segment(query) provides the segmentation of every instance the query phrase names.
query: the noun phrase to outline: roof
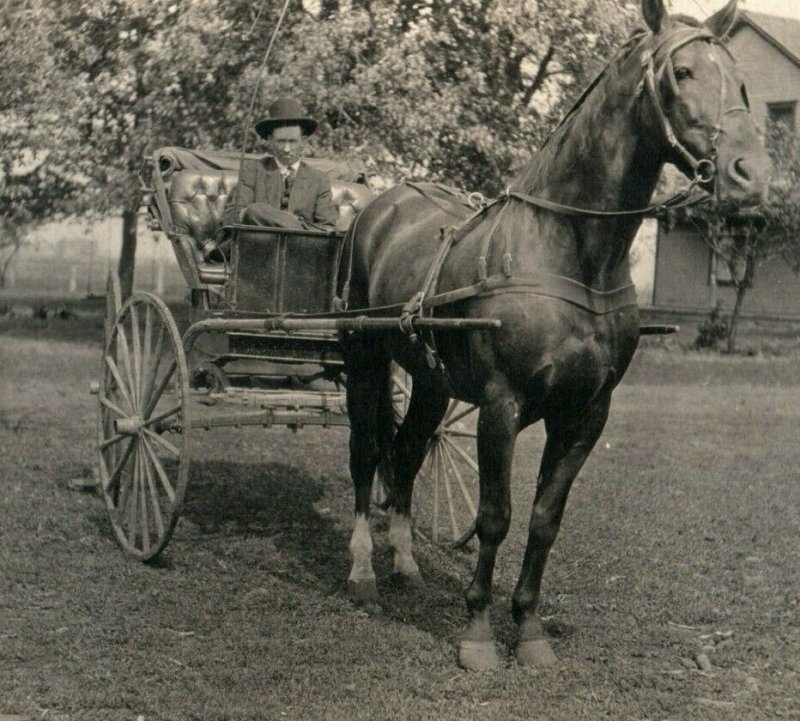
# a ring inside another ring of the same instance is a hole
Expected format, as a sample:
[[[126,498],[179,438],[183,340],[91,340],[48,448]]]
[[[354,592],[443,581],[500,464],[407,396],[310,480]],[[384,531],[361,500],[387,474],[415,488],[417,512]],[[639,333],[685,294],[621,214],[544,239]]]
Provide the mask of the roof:
[[[740,12],[738,25],[733,34],[745,23],[779,50],[797,65],[800,66],[800,20],[749,11]]]

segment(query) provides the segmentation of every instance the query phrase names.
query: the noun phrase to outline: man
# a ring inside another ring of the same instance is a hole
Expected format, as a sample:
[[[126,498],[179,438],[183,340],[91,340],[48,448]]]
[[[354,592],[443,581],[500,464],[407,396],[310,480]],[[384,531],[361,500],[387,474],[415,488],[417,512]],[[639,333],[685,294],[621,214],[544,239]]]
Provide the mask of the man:
[[[338,212],[332,201],[330,181],[326,175],[299,160],[306,148],[306,139],[317,129],[317,122],[306,114],[301,104],[293,98],[282,98],[273,102],[268,109],[268,116],[256,123],[255,130],[267,143],[268,155],[259,160],[246,159],[242,166],[238,188],[232,194],[224,213],[225,225],[239,223],[296,229],[310,229],[333,230],[336,224]]]

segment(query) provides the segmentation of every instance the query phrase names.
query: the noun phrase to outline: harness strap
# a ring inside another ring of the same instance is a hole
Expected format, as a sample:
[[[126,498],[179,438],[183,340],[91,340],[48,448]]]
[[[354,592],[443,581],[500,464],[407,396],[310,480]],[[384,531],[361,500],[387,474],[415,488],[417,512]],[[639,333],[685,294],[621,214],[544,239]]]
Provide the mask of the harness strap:
[[[604,315],[631,306],[638,305],[635,287],[632,283],[609,291],[598,291],[572,279],[554,274],[536,271],[527,273],[516,274],[510,277],[502,273],[495,274],[477,283],[432,296],[423,300],[422,305],[423,309],[433,308],[475,297],[487,297],[510,293],[518,293],[551,297],[571,303],[595,315]]]
[[[691,197],[691,193],[702,179],[694,178],[687,187],[666,198],[644,207],[635,209],[610,211],[596,210],[577,207],[564,204],[544,198],[523,193],[519,191],[509,189],[507,193],[508,197],[516,198],[536,207],[560,214],[575,217],[587,217],[601,219],[608,219],[649,215],[665,211],[665,210],[689,207],[702,203],[708,202],[709,198],[706,194]]]

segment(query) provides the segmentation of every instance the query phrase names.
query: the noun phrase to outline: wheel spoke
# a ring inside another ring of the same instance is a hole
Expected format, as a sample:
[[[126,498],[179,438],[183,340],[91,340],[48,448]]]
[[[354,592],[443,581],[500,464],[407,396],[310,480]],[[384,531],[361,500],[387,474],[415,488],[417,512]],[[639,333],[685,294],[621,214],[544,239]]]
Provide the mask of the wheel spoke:
[[[135,396],[135,390],[136,386],[134,380],[130,352],[128,344],[127,335],[121,321],[117,326],[118,335],[117,340],[117,348],[121,353],[122,363],[129,381],[128,388],[130,392],[129,397],[133,399]],[[135,411],[137,406],[131,406]]]
[[[127,508],[128,532],[128,542],[131,547],[135,547],[136,535],[136,518],[138,510],[139,474],[140,469],[139,464],[139,457],[138,453],[134,457],[134,464],[132,478],[132,485],[131,496]]]
[[[139,323],[138,313],[135,305],[130,305],[131,332],[133,357],[134,383],[132,387],[132,394],[137,403],[138,408],[143,407],[141,394],[142,376],[142,354]]]
[[[149,384],[149,377],[150,367],[152,360],[151,352],[152,332],[152,324],[151,309],[149,305],[145,305],[145,309],[144,328],[142,342],[142,374],[140,384],[140,395],[142,407],[146,403],[145,390]]]
[[[122,396],[125,401],[129,406],[131,415],[135,412],[133,401],[121,377],[118,367],[114,360],[109,354],[105,356],[106,363],[116,382]]]
[[[439,477],[444,485],[447,499],[450,522],[453,540],[459,539],[460,534],[455,515],[454,501],[451,487],[445,464],[445,456],[441,448],[438,455],[439,467]]]
[[[457,429],[451,428],[447,428],[447,434],[454,437],[473,438],[477,438],[477,434],[476,432]]]
[[[117,508],[120,520],[128,513],[128,505],[133,487],[133,480],[134,474],[132,468],[130,474],[120,475],[120,484],[119,493],[117,499]],[[131,451],[135,450],[135,440],[131,446]],[[134,466],[135,464],[135,456],[134,458]]]
[[[160,435],[155,433],[148,428],[142,428],[143,432],[154,441],[177,458],[180,458],[180,450],[174,445]]]
[[[147,443],[143,438],[142,449],[142,464],[144,468],[152,506],[154,511],[154,518],[157,536],[159,539],[163,537],[165,532],[163,521],[161,507],[158,496],[157,488],[153,476],[150,459],[148,453],[145,449],[148,447]]]
[[[125,412],[107,398],[101,396],[100,403],[110,410],[116,414],[121,417],[127,417],[131,414]]]
[[[100,445],[101,450],[104,450],[110,446],[121,441],[128,436],[121,434],[115,434],[115,435],[103,441]]]
[[[145,419],[148,417],[156,406],[161,396],[164,392],[172,376],[177,368],[177,362],[173,359],[168,370],[149,399],[142,415]]]
[[[430,478],[432,486],[433,494],[432,525],[432,540],[434,543],[438,542],[439,508],[439,486],[436,471],[438,464],[438,453],[439,455],[438,443],[431,446],[431,455]]]
[[[137,448],[138,470],[138,490],[140,501],[140,507],[142,524],[142,549],[145,554],[150,550],[150,532],[147,508],[146,477],[145,479],[143,452],[141,448],[141,443]]]
[[[169,417],[181,412],[183,406],[179,404],[163,412],[144,421],[144,426],[149,427],[164,420]]]
[[[457,407],[460,402],[458,400],[454,400],[452,405],[447,414],[444,421],[444,425],[446,428],[478,410],[478,406],[469,406],[465,409],[455,414]]]
[[[479,473],[478,465],[462,448],[446,435],[441,436],[467,465],[477,474]]]
[[[467,488],[464,480],[447,445],[443,444],[442,448],[446,458],[451,468],[462,493],[465,502],[473,518],[477,517],[477,511],[472,498]]]
[[[159,477],[161,483],[171,503],[174,503],[175,499],[175,492],[160,461],[155,453],[146,437],[143,437],[142,440],[147,454]]]
[[[153,367],[148,379],[144,392],[143,399],[143,404],[145,408],[149,406],[157,376],[158,370],[160,366],[163,342],[166,331],[166,327],[160,323],[155,347],[151,355],[153,362]]]
[[[134,441],[132,438],[130,443],[123,453],[110,476],[105,484],[105,489],[106,493],[111,494],[112,486],[118,487],[118,483],[124,468],[134,447]]]

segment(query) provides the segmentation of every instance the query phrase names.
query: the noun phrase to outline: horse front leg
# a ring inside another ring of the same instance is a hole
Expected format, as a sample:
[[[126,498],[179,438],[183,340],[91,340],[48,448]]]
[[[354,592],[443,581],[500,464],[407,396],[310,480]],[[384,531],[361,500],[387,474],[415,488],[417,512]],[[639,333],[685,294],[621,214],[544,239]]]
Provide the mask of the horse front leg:
[[[541,464],[529,527],[529,534],[521,573],[512,598],[512,614],[519,627],[519,639],[516,651],[517,662],[526,666],[548,666],[557,660],[545,636],[541,623],[536,613],[542,577],[550,549],[557,536],[571,485],[601,434],[607,420],[610,400],[610,394],[596,402],[578,425],[570,427],[548,425],[546,443]]]
[[[394,438],[392,454],[392,487],[389,510],[390,526],[388,538],[394,554],[393,581],[401,587],[416,588],[424,584],[412,551],[412,526],[411,511],[414,481],[424,459],[430,439],[445,415],[449,401],[449,395],[440,375],[424,372],[413,376],[412,391],[408,411]],[[390,405],[389,412],[394,413]]]
[[[480,482],[479,506],[476,521],[476,532],[480,543],[475,573],[465,595],[469,616],[469,621],[459,644],[459,664],[470,670],[490,670],[498,667],[499,661],[490,624],[490,608],[492,597],[492,582],[497,552],[509,529],[511,515],[510,492],[510,477],[514,447],[519,428],[519,405],[504,381],[492,381],[487,387],[479,412],[477,436],[477,446]]]

